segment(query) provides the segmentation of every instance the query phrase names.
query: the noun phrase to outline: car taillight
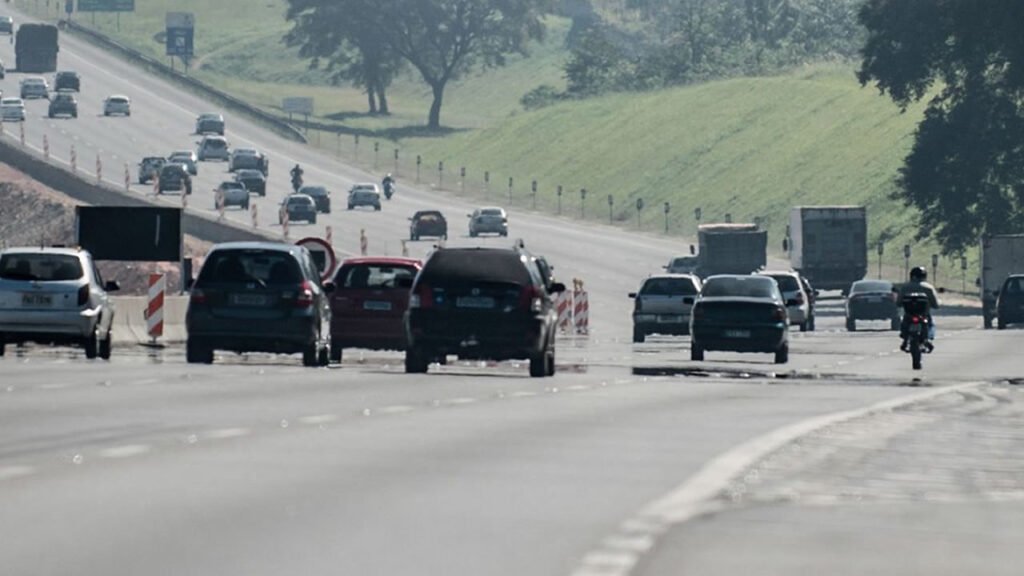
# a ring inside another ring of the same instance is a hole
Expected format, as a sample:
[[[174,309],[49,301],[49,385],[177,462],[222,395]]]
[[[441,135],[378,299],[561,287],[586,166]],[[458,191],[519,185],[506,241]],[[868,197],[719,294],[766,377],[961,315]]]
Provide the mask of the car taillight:
[[[783,322],[787,319],[786,313],[786,309],[782,307],[777,307],[773,310],[772,319],[779,322]]]
[[[432,290],[430,286],[426,284],[420,284],[416,289],[416,290],[410,293],[409,308],[417,308],[422,309],[431,308],[433,305],[432,294]]]
[[[911,321],[912,324],[920,324],[921,322],[921,318],[918,316],[912,316]]]
[[[78,306],[82,306],[86,305],[89,301],[90,293],[90,289],[89,285],[84,285],[78,290],[77,297],[77,302]]]
[[[520,303],[522,307],[531,311],[532,312],[540,312],[543,306],[543,296],[539,288],[533,285],[528,285],[523,288],[520,295]]]
[[[192,288],[190,295],[190,303],[195,304],[205,304],[207,301],[207,297],[203,290]]]
[[[314,303],[314,293],[312,284],[308,281],[305,281],[301,284],[300,289],[295,301],[295,307],[304,308],[312,307]]]

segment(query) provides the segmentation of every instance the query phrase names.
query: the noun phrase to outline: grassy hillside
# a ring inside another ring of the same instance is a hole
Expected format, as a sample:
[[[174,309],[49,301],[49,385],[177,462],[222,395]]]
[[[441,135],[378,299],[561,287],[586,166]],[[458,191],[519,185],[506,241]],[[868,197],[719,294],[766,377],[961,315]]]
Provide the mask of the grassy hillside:
[[[431,100],[429,92],[411,69],[395,82],[390,94],[393,116],[386,118],[365,118],[366,99],[360,90],[345,86],[333,86],[324,71],[309,69],[307,60],[299,59],[296,49],[285,46],[281,40],[291,26],[284,18],[287,2],[283,0],[136,0],[136,12],[128,14],[84,13],[73,16],[79,23],[92,26],[134,48],[159,58],[164,58],[163,34],[167,11],[193,12],[196,18],[195,39],[196,60],[191,73],[242,98],[271,110],[277,109],[285,96],[314,96],[317,116],[320,121],[340,120],[345,126],[375,130],[424,124]],[[549,18],[547,42],[531,45],[529,58],[512,57],[506,67],[472,74],[452,85],[447,93],[442,118],[445,124],[459,128],[485,126],[518,110],[521,96],[541,83],[563,86],[561,66],[566,55],[565,40],[570,21],[558,18]],[[15,0],[21,9],[31,12],[41,4],[35,0]]]
[[[538,207],[549,212],[556,206],[555,185],[565,186],[564,211],[579,216],[579,188],[587,187],[586,217],[608,221],[607,195],[614,196],[613,219],[625,226],[636,227],[635,200],[643,198],[642,229],[654,232],[664,229],[663,202],[671,202],[670,233],[692,235],[695,229],[694,208],[701,207],[704,222],[721,221],[728,212],[736,222],[760,219],[770,232],[771,247],[779,250],[791,206],[802,204],[862,204],[869,207],[871,242],[883,235],[892,238],[886,243],[888,263],[902,268],[902,245],[913,244],[917,261],[928,261],[935,247],[913,243],[912,212],[889,197],[897,171],[911,143],[913,131],[921,115],[920,106],[903,114],[888,100],[857,84],[850,67],[821,65],[778,77],[737,79],[644,94],[620,94],[579,102],[568,102],[533,112],[520,114],[492,127],[438,139],[411,139],[400,142],[406,159],[420,153],[433,171],[441,159],[451,172],[466,165],[470,190],[479,195],[481,173],[491,171],[491,200],[507,203],[507,178],[515,177],[514,205],[532,205],[528,182],[536,179],[539,183]]]

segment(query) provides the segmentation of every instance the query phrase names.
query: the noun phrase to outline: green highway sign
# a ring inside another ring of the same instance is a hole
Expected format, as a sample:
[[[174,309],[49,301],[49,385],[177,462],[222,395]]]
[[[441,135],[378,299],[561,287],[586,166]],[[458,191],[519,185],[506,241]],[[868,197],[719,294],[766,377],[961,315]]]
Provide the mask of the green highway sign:
[[[135,8],[135,0],[77,0],[77,11],[82,12],[134,12]]]

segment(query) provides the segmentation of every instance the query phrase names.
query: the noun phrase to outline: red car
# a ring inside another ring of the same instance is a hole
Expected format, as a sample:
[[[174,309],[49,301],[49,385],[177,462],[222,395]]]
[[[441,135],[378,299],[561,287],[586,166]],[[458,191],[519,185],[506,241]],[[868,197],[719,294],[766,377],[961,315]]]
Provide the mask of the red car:
[[[406,346],[403,318],[408,306],[409,289],[422,264],[418,259],[382,257],[362,257],[345,260],[337,272],[333,282],[335,287],[330,299],[332,313],[331,332],[332,340],[330,358],[332,362],[341,362],[343,348],[360,348],[380,350],[404,350]]]

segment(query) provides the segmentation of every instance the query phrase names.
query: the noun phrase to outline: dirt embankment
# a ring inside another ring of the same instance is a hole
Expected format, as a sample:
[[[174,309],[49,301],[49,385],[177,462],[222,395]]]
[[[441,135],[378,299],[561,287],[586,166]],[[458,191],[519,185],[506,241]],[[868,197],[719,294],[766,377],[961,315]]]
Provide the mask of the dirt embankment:
[[[66,245],[72,247],[75,243],[75,206],[81,203],[51,188],[45,186],[5,164],[0,163],[0,247]],[[148,274],[159,272],[167,275],[168,286],[180,286],[180,272],[177,264],[136,262],[99,262],[98,266],[105,280],[116,280],[121,286],[121,295],[141,295],[147,292]],[[194,258],[196,270],[211,244],[186,235],[185,242],[186,257]]]

